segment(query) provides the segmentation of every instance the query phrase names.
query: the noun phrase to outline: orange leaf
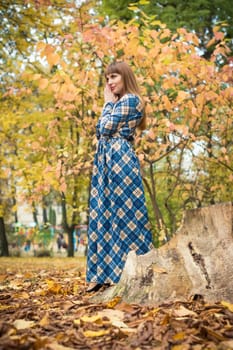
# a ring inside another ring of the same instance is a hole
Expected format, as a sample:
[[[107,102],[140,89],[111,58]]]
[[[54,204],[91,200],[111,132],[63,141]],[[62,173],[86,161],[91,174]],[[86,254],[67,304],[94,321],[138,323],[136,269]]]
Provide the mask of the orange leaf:
[[[187,92],[183,91],[179,91],[178,94],[176,101],[177,99],[177,103],[182,103],[188,96]]]
[[[47,57],[47,60],[50,66],[52,66],[58,64],[60,60],[60,56],[58,54],[54,53],[50,53]]]
[[[42,78],[44,79],[40,79],[39,82],[39,87],[41,90],[45,89],[48,85],[48,79]]]

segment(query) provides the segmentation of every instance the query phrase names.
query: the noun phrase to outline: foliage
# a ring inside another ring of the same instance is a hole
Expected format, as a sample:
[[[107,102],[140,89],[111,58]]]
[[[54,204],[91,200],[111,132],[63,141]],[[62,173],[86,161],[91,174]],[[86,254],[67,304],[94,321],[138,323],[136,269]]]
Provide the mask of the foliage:
[[[199,297],[184,301],[168,302],[158,306],[139,305],[126,303],[117,297],[108,302],[99,303],[93,302],[85,292],[84,269],[85,260],[69,259],[26,259],[2,259],[0,271],[1,303],[0,308],[1,319],[0,326],[1,332],[0,337],[1,349],[48,349],[52,350],[85,349],[127,349],[138,348],[142,349],[155,348],[166,349],[166,348],[191,350],[198,349],[202,350],[207,349],[228,349],[232,348],[233,305],[223,300],[215,303],[207,303]]]
[[[170,30],[175,31],[179,28],[185,28],[190,31],[195,31],[202,44],[202,48],[204,49],[205,44],[209,41],[213,34],[212,28],[217,24],[224,23],[224,28],[223,29],[229,41],[229,43],[232,47],[233,29],[233,11],[230,0],[218,1],[220,0],[198,0],[193,2],[182,0],[163,0],[157,1],[139,0],[133,1],[129,0],[125,1],[117,1],[102,0],[99,6],[99,10],[102,15],[106,16],[111,20],[120,20],[128,22],[134,18],[138,18],[143,22],[144,18],[150,16],[154,16],[154,21],[150,24],[155,27],[160,23],[165,23]]]

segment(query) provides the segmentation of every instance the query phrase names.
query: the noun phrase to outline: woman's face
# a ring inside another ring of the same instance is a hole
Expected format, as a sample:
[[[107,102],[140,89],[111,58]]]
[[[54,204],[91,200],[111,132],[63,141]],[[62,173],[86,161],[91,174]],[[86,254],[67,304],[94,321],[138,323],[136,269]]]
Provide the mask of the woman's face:
[[[112,74],[108,74],[106,78],[107,79],[107,83],[111,91],[114,95],[118,95],[122,96],[124,90],[124,86],[122,76],[120,74],[116,73],[110,73]]]

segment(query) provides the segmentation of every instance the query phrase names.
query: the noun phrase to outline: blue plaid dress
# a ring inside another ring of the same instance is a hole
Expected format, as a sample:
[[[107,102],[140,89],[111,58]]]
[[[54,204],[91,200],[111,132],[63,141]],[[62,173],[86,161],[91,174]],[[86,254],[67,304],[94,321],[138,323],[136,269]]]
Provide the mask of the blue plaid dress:
[[[140,167],[138,159],[133,150],[131,142],[136,128],[142,117],[142,109],[139,98],[132,94],[126,94],[118,101],[115,104],[111,102],[106,103],[103,109],[102,116],[99,120],[97,126],[97,138],[99,139],[94,161],[89,209],[88,243],[87,266],[87,281],[101,283],[118,283],[126,260],[127,255],[130,250],[135,250],[137,254],[144,254],[153,248],[152,239],[145,202],[144,192],[140,172]]]

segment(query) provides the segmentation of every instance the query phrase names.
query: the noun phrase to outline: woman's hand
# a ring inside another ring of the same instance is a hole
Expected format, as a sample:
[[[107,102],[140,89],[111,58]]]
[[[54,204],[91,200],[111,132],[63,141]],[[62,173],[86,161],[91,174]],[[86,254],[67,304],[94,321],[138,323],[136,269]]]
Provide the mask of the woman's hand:
[[[105,103],[110,102],[114,102],[114,103],[118,100],[118,96],[114,95],[111,90],[109,86],[108,85],[107,83],[104,90],[104,99]]]

